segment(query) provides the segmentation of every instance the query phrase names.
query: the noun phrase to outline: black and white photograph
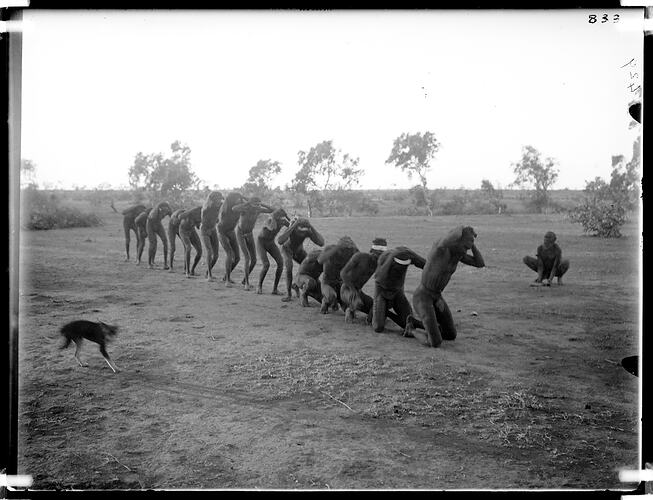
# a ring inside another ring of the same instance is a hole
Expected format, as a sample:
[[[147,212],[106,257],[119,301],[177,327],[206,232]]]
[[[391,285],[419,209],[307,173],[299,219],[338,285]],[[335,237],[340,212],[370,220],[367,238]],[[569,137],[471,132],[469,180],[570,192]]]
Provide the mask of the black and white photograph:
[[[29,490],[633,490],[623,473],[642,469],[642,111],[645,8],[528,10],[24,10],[4,24],[10,47],[10,252],[10,340],[14,346],[11,448],[17,476],[31,478]]]

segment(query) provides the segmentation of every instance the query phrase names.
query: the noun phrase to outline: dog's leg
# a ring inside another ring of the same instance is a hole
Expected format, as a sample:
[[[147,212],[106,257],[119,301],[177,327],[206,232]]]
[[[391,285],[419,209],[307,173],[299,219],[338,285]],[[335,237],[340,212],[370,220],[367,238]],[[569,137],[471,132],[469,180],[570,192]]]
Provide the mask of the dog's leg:
[[[105,347],[104,346],[100,346],[100,350],[105,360],[113,371],[115,373],[119,372],[120,371],[112,362]]]
[[[82,362],[82,361],[79,356],[79,355],[81,351],[81,343],[82,345],[81,339],[79,340],[75,340],[76,349],[75,350],[74,356],[78,363],[80,367],[85,367],[89,365],[87,364]]]

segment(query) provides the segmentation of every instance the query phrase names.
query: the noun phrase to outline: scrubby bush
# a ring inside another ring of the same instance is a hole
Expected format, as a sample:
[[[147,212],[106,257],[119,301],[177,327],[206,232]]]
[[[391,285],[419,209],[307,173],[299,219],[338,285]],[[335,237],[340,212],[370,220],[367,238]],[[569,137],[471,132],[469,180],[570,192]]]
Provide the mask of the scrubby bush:
[[[413,206],[407,207],[400,207],[397,211],[397,215],[408,216],[425,216],[429,215],[428,210],[424,207],[421,208]]]
[[[598,177],[586,184],[584,201],[569,211],[568,216],[571,221],[582,225],[584,232],[602,237],[617,238],[621,236],[620,228],[627,220],[628,210],[633,207],[629,203],[628,188],[623,182],[621,178],[613,173],[612,180],[609,184],[602,179]]]
[[[22,201],[23,209],[21,219],[21,224],[23,228],[30,230],[39,230],[58,229],[76,227],[91,227],[102,225],[102,220],[94,214],[90,213],[84,213],[77,209],[60,204],[59,200],[54,193],[48,194],[33,188],[27,188],[22,191]]]
[[[572,222],[581,224],[585,232],[593,234],[600,237],[613,238],[621,237],[620,227],[627,221],[626,211],[624,207],[604,200],[603,201],[589,202],[587,201],[575,208],[569,211],[569,218]]]

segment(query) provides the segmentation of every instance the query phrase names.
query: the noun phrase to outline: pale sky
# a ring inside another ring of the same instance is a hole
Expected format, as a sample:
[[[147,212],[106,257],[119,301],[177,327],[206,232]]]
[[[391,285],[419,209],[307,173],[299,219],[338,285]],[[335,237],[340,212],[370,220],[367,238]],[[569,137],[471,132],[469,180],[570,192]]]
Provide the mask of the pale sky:
[[[641,84],[643,10],[608,10],[610,22],[588,23],[589,10],[564,11],[371,11],[349,12],[249,11],[24,11],[23,53],[22,156],[36,162],[38,184],[62,187],[128,186],[127,173],[136,153],[169,153],[169,144],[178,139],[191,147],[192,168],[205,185],[225,189],[243,185],[250,169],[260,159],[279,160],[284,171],[272,181],[274,186],[289,183],[298,169],[297,153],[330,138],[338,149],[360,159],[361,188],[407,188],[419,182],[385,163],[397,135],[431,130],[441,144],[428,177],[428,187],[479,188],[483,178],[505,188],[514,179],[511,164],[519,160],[522,146],[531,145],[559,162],[560,175],[554,188],[583,189],[586,180],[610,175],[612,155],[624,154],[629,160],[638,128],[629,130],[628,102],[639,95],[627,87]],[[621,68],[634,58],[634,67]]]

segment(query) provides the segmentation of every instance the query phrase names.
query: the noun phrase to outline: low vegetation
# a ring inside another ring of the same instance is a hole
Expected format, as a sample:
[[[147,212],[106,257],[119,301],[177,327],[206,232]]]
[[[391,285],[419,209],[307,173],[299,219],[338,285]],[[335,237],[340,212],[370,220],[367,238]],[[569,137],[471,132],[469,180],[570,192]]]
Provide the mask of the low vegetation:
[[[23,208],[21,220],[21,226],[29,230],[38,230],[59,229],[77,227],[92,227],[104,224],[99,217],[93,213],[84,212],[75,207],[60,203],[60,199],[55,193],[49,193],[32,188],[27,188],[22,191],[22,204]]]

